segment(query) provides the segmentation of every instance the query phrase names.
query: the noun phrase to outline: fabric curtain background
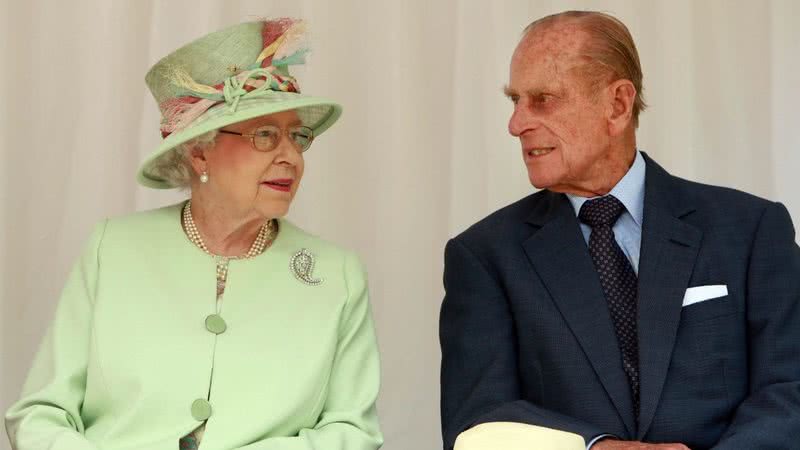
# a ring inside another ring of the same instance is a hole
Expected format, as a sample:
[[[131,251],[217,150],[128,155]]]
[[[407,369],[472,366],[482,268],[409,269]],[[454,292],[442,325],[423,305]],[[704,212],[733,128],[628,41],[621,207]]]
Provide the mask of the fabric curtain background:
[[[0,12],[0,291],[0,408],[4,411],[16,399],[36,349],[50,321],[63,283],[94,223],[106,217],[165,205],[183,199],[184,193],[147,190],[136,185],[134,175],[139,162],[159,143],[158,111],[142,80],[147,69],[169,51],[212,30],[244,20],[287,15],[309,19],[313,34],[313,52],[307,66],[297,72],[303,91],[339,99],[346,109],[340,122],[314,144],[306,159],[306,176],[289,218],[306,229],[358,251],[369,268],[371,295],[382,358],[383,376],[379,412],[388,450],[440,448],[437,321],[441,297],[442,254],[445,241],[488,213],[531,193],[518,144],[506,131],[511,105],[502,95],[510,57],[524,26],[538,17],[569,8],[610,11],[627,24],[636,40],[644,70],[645,95],[650,107],[642,116],[637,143],[672,173],[703,182],[730,186],[786,203],[795,220],[800,222],[800,136],[797,107],[800,103],[800,29],[796,25],[800,4],[792,0],[555,1],[403,0],[193,1],[75,0],[1,1]],[[0,449],[10,448],[3,437]]]

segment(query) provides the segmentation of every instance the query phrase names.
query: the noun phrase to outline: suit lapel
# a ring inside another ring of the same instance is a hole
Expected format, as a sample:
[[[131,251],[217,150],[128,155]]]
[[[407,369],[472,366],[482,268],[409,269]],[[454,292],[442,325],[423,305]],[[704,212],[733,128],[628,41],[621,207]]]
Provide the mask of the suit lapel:
[[[675,341],[681,313],[683,295],[688,286],[698,253],[703,232],[680,219],[695,210],[690,206],[690,199],[677,185],[676,180],[646,156],[647,165],[644,213],[638,286],[638,320],[640,383],[640,413],[637,439],[643,439],[653,420],[664,384]]]
[[[542,227],[523,243],[524,251],[589,360],[630,434],[635,434],[632,400],[627,379],[622,369],[621,356],[603,291],[573,210],[566,197],[559,194],[549,194],[550,202],[544,210],[534,211],[528,222]]]

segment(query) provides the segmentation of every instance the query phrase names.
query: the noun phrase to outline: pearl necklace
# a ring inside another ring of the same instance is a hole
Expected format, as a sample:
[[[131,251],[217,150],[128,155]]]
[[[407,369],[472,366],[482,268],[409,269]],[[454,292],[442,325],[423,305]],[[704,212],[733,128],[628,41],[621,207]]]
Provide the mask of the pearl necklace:
[[[259,255],[265,251],[272,243],[276,237],[277,231],[274,225],[274,220],[270,220],[260,228],[259,232],[255,240],[246,254],[242,256],[229,257],[213,254],[208,248],[204,242],[194,222],[191,211],[191,201],[188,201],[183,210],[182,216],[184,229],[191,242],[192,242],[203,251],[216,259],[217,263],[216,271],[217,275],[217,287],[218,295],[222,295],[227,277],[228,267],[228,262],[233,259],[248,259]]]

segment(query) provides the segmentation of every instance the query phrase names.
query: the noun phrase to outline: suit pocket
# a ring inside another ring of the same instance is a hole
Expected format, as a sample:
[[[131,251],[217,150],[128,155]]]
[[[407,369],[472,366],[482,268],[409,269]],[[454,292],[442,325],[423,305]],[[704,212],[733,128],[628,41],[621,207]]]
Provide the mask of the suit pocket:
[[[730,295],[729,295],[693,304],[682,308],[680,323],[684,324],[700,322],[719,317],[731,315],[737,313],[737,310],[734,302]]]

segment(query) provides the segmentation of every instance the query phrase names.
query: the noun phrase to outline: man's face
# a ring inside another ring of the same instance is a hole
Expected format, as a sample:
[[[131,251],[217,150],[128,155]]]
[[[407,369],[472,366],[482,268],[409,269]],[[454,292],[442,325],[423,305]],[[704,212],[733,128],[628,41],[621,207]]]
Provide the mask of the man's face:
[[[574,24],[557,24],[529,32],[518,45],[512,58],[509,83],[505,91],[514,104],[514,110],[508,125],[510,134],[519,138],[530,181],[535,187],[560,192],[572,192],[584,190],[602,177],[599,171],[610,152],[610,142],[606,117],[611,112],[604,107],[604,92],[592,93],[584,62],[579,52],[587,35]],[[598,89],[605,89],[605,84],[600,83]]]

